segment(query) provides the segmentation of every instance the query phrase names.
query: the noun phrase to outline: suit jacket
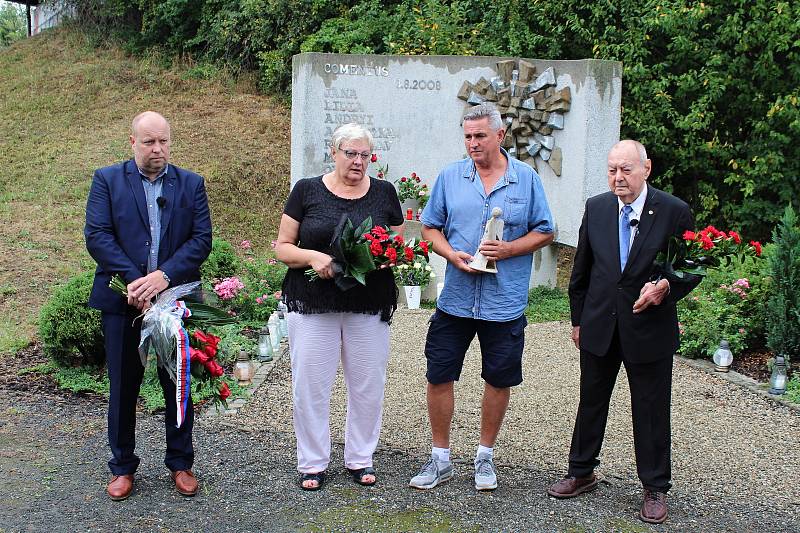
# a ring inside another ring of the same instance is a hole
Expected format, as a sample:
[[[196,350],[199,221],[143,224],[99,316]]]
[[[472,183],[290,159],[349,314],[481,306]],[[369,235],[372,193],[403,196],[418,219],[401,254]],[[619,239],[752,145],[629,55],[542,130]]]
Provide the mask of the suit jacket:
[[[126,300],[108,287],[111,276],[118,273],[127,284],[146,274],[151,237],[145,194],[141,177],[134,161],[128,161],[99,169],[94,174],[86,209],[86,223],[84,231],[87,249],[98,264],[89,303],[91,307],[110,313],[124,313],[127,307]],[[170,164],[164,178],[162,196],[167,200],[161,211],[161,231],[157,266],[171,278],[171,286],[200,280],[199,267],[211,252],[212,230],[208,203],[203,177]]]
[[[580,326],[580,348],[598,356],[607,354],[616,327],[619,331],[624,359],[633,362],[649,362],[672,356],[679,346],[676,302],[691,291],[700,281],[670,277],[670,292],[660,305],[650,307],[637,315],[631,311],[643,285],[659,272],[652,266],[659,251],[665,251],[670,235],[681,236],[684,231],[694,227],[691,213],[687,204],[678,198],[648,185],[647,197],[624,271],[620,271],[618,222],[619,216],[617,196],[610,191],[591,198],[586,202],[569,288],[572,326]]]

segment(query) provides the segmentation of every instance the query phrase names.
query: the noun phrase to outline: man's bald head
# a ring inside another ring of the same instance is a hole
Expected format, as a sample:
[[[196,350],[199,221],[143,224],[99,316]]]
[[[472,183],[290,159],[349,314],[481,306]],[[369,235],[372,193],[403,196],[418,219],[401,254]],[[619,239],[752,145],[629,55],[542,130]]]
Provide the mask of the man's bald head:
[[[164,126],[165,125],[168,131],[170,127],[169,123],[163,115],[153,111],[145,111],[135,116],[132,121],[131,126],[131,134],[136,135],[137,128],[143,123],[147,125],[156,124]]]
[[[635,149],[641,162],[643,166],[648,159],[646,150],[643,144],[635,140],[630,139],[626,139],[618,142],[612,147],[611,151],[618,150],[623,150],[632,148]]]
[[[145,111],[134,118],[131,124],[131,131],[130,140],[136,163],[141,172],[153,181],[169,162],[171,137],[170,126],[168,122],[161,114],[151,111]]]
[[[651,170],[651,163],[647,156],[645,147],[636,140],[623,140],[614,145],[608,155],[608,180],[609,188],[626,204],[630,204],[639,196]]]

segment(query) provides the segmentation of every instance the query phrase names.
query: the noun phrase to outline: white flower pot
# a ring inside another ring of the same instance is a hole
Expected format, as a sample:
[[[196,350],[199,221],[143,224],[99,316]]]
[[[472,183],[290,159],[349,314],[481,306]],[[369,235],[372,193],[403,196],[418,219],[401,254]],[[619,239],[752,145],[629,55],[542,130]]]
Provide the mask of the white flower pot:
[[[408,309],[419,309],[420,305],[421,290],[420,286],[404,286],[404,290]]]

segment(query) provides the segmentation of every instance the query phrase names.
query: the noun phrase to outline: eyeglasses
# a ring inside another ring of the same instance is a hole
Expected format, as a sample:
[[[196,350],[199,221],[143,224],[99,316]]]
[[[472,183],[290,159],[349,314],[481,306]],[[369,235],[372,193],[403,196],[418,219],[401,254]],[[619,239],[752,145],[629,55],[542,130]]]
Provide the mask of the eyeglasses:
[[[362,152],[360,153],[355,151],[349,150],[343,150],[339,150],[344,153],[345,157],[349,160],[354,160],[358,155],[364,162],[370,159],[372,154],[369,152]]]

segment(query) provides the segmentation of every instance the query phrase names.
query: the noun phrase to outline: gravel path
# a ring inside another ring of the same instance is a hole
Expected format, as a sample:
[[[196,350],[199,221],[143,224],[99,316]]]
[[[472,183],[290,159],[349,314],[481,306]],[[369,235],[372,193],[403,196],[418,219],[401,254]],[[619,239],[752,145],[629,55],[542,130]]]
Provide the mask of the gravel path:
[[[234,416],[200,416],[196,425],[197,472],[201,482],[201,495],[185,499],[173,491],[163,463],[163,417],[140,415],[137,449],[142,458],[134,495],[126,502],[110,502],[105,495],[106,472],[105,405],[97,399],[0,390],[0,531],[512,531],[800,531],[800,413],[678,362],[674,370],[673,447],[675,487],[670,496],[670,518],[664,526],[649,527],[636,519],[641,494],[634,468],[627,388],[623,373],[614,397],[601,470],[607,481],[595,492],[570,501],[558,501],[544,495],[545,487],[563,473],[576,403],[577,355],[569,340],[569,325],[556,323],[528,326],[524,384],[515,389],[506,424],[496,449],[501,486],[493,493],[477,494],[472,487],[470,464],[477,438],[480,388],[474,345],[458,387],[452,449],[459,461],[455,480],[430,492],[408,490],[406,483],[430,449],[424,402],[424,359],[422,352],[428,311],[398,311],[393,327],[393,346],[381,448],[375,457],[380,483],[371,490],[354,485],[341,469],[344,387],[339,380],[334,398],[332,478],[321,493],[307,493],[296,488],[288,361],[282,361],[248,404]]]

